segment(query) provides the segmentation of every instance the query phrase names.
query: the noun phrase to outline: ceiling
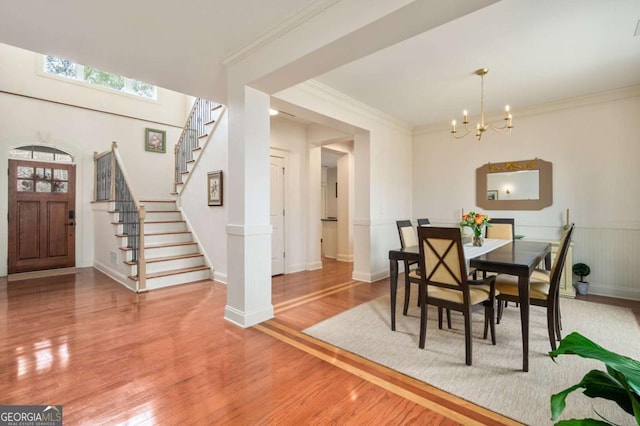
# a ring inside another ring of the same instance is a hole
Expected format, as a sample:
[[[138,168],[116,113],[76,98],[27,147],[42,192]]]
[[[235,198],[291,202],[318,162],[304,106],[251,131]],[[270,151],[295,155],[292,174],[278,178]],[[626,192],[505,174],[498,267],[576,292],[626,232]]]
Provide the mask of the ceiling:
[[[473,73],[484,66],[490,70],[484,81],[486,112],[496,112],[510,104],[517,124],[518,111],[546,103],[640,84],[640,36],[639,32],[640,0],[502,0],[468,14],[460,12],[449,22],[359,58],[312,78],[415,127],[446,124],[453,118],[460,119],[462,110],[467,109],[472,116],[479,113],[480,78]],[[32,0],[28,1],[0,0],[0,42],[41,53],[51,54],[193,95],[226,93],[226,60],[306,8],[314,7],[328,11],[359,3],[355,0],[248,0],[229,2],[218,0],[185,0],[178,2],[143,0],[132,1],[112,0],[107,7],[97,9],[96,3],[76,0]],[[421,3],[434,9],[453,8],[452,3],[443,6],[435,0],[368,1],[378,9]],[[380,17],[362,9],[362,16],[348,17],[354,21],[374,21]],[[347,19],[333,21],[342,29]]]

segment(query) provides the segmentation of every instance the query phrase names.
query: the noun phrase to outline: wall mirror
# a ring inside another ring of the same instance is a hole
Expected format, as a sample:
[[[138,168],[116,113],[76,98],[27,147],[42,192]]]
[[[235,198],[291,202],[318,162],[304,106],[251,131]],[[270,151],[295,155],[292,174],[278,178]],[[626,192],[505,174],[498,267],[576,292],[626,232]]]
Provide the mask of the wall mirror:
[[[488,210],[539,210],[552,205],[552,163],[539,159],[520,161],[513,161],[501,163],[489,163],[476,169],[476,202],[479,207]]]

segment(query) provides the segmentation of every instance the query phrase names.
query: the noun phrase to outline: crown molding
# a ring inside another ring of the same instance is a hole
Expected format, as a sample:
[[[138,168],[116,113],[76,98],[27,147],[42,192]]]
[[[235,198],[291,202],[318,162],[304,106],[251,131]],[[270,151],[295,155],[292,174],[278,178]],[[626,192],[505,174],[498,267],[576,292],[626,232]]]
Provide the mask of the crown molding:
[[[243,47],[237,50],[221,61],[226,68],[237,63],[302,24],[340,1],[341,0],[316,0],[306,7],[295,13],[279,24],[268,31],[258,38],[252,41]]]
[[[610,102],[635,97],[640,97],[640,85],[635,85],[603,92],[595,93],[561,100],[538,105],[521,109],[518,109],[517,115],[514,119],[522,117],[532,116],[591,105],[601,103]],[[413,127],[413,135],[446,131],[448,132],[450,127],[450,123],[445,123]],[[496,119],[503,116],[495,115]]]
[[[317,97],[334,104],[370,120],[380,122],[401,132],[410,135],[412,131],[411,125],[391,115],[372,107],[365,103],[346,95],[339,91],[314,79],[310,79],[293,87],[299,89],[315,97]],[[356,125],[358,128],[363,126]]]

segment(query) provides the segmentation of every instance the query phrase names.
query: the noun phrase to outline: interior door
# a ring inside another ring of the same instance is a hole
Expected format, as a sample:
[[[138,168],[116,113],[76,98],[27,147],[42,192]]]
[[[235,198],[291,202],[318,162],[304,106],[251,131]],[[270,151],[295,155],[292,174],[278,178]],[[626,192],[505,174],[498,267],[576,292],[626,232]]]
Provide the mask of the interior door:
[[[75,266],[75,165],[29,161],[9,160],[8,219],[8,273],[16,273]]]
[[[272,276],[284,273],[284,211],[284,176],[285,170],[283,158],[271,156],[270,161],[270,221],[272,228]]]

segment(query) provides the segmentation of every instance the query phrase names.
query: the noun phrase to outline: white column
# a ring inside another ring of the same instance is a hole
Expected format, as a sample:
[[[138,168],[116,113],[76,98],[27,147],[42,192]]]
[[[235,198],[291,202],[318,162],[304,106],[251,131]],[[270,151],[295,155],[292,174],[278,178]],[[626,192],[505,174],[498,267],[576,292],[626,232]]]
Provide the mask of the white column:
[[[248,327],[274,317],[271,301],[271,227],[269,219],[270,178],[269,169],[269,144],[270,136],[269,99],[268,95],[246,86],[229,84],[229,141],[228,178],[225,182],[225,197],[228,201],[227,249],[228,263],[227,302],[224,318],[242,327]]]
[[[321,147],[312,146],[309,150],[308,185],[307,200],[308,214],[307,261],[307,270],[322,269],[321,249],[321,245],[320,241],[322,237],[321,207]]]
[[[354,221],[353,236],[354,246],[353,250],[354,256],[354,263],[352,279],[368,282],[374,281],[371,258],[372,252],[372,215],[370,202],[371,198],[371,180],[370,173],[371,161],[370,132],[362,131],[356,133],[354,139],[354,185],[356,189],[354,192]]]

